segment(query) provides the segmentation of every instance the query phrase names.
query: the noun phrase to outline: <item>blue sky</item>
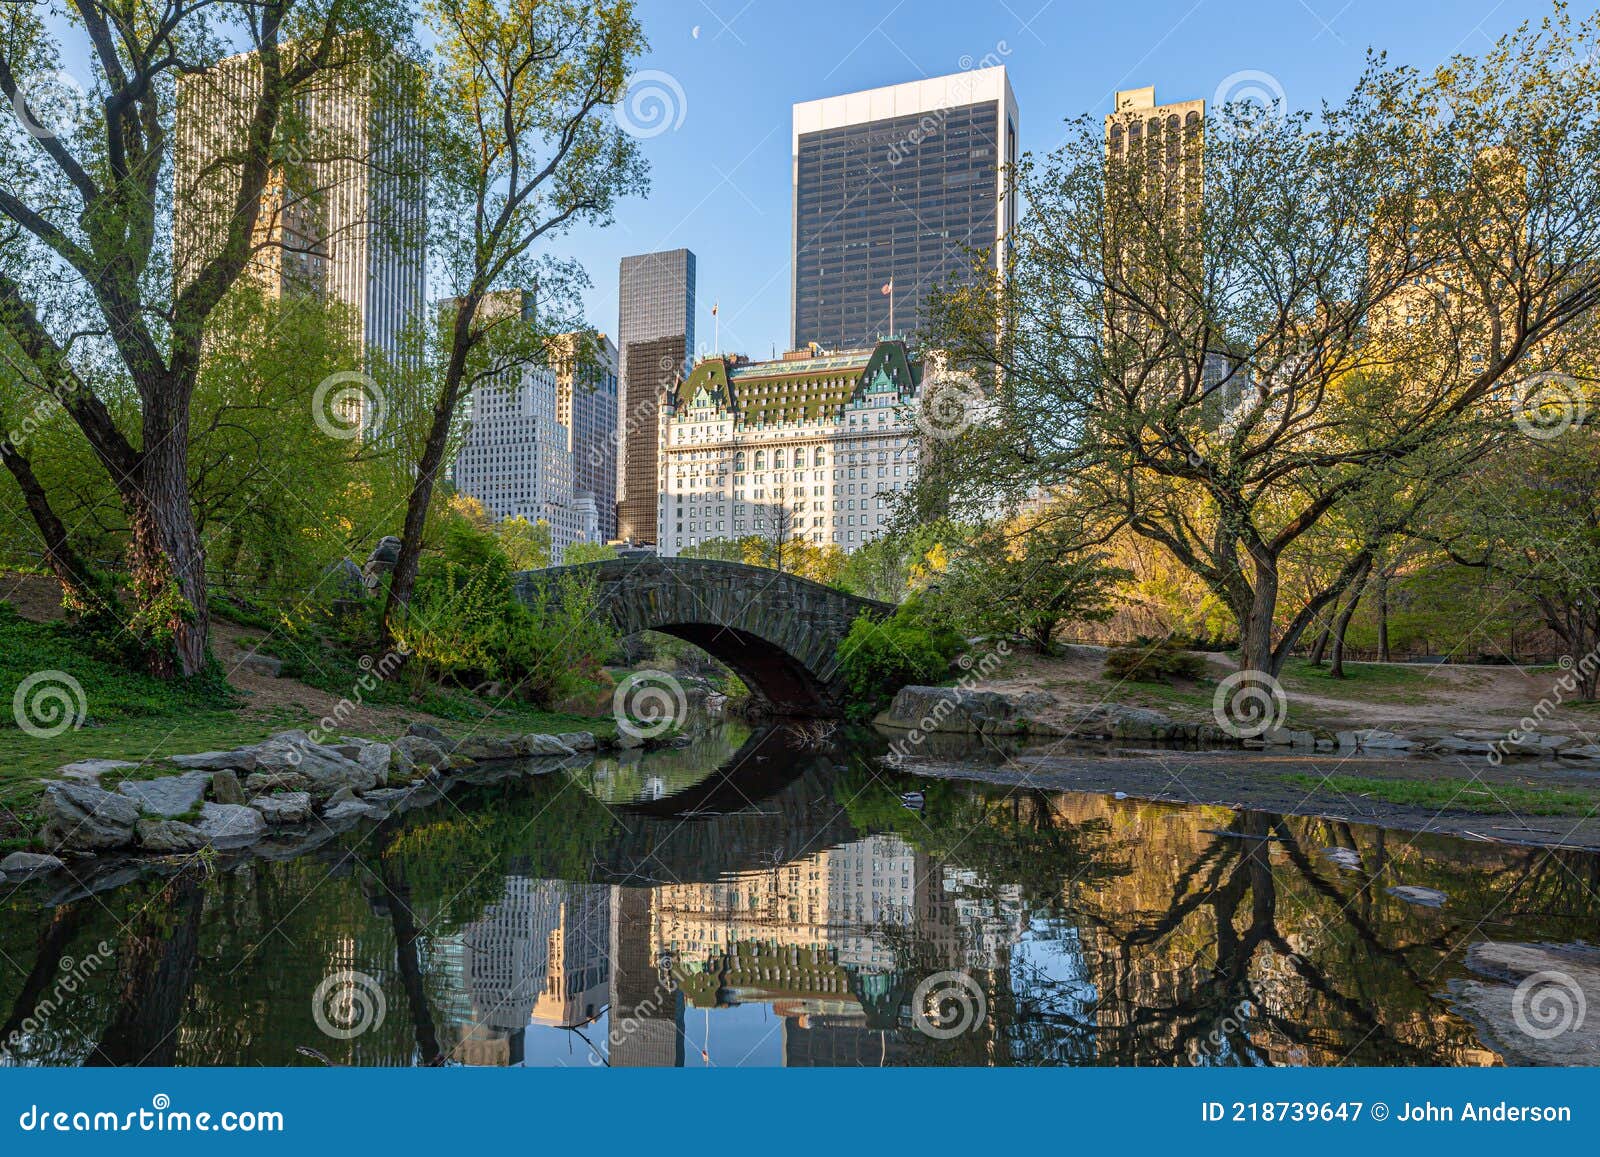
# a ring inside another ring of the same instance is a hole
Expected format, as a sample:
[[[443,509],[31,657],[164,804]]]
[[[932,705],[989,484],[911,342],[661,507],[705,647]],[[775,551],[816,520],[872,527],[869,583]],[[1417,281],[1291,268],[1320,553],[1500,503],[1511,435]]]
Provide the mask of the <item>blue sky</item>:
[[[953,72],[991,55],[1006,65],[1018,99],[1023,150],[1043,153],[1061,141],[1068,117],[1109,112],[1114,90],[1155,84],[1158,99],[1211,98],[1226,77],[1255,70],[1275,77],[1291,108],[1306,108],[1348,94],[1369,46],[1387,50],[1392,61],[1430,68],[1456,52],[1479,53],[1522,20],[1549,13],[1548,0],[880,0],[641,0],[638,9],[652,48],[637,67],[668,74],[658,86],[673,103],[670,125],[642,142],[652,166],[652,193],[621,203],[611,229],[575,231],[557,244],[585,265],[593,284],[585,296],[588,323],[615,334],[618,262],[623,255],[686,246],[698,257],[698,344],[711,353],[713,300],[721,300],[721,347],[763,357],[786,346],[789,338],[790,107],[800,101]]]

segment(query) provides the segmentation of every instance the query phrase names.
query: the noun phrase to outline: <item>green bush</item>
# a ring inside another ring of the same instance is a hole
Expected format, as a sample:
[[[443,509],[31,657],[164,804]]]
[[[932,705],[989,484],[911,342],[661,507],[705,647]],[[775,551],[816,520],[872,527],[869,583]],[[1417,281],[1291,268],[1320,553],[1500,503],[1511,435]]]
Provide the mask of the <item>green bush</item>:
[[[858,617],[838,649],[840,671],[849,697],[848,714],[853,718],[867,718],[886,705],[901,686],[942,682],[948,675],[951,662],[965,647],[959,635],[927,619],[918,603],[908,600],[887,620],[877,621],[865,613]]]
[[[1179,640],[1171,638],[1155,642],[1136,642],[1112,648],[1107,652],[1104,668],[1105,675],[1111,679],[1147,682],[1168,682],[1174,679],[1194,680],[1202,676],[1206,668],[1204,658],[1186,651]]]

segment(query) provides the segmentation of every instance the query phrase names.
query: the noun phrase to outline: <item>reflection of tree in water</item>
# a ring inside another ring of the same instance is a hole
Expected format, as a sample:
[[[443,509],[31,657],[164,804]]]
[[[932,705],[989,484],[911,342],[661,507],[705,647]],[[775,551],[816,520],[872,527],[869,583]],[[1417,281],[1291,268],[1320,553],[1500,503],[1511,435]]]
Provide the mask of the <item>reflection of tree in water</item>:
[[[351,834],[290,862],[252,861],[224,871],[148,881],[44,911],[15,901],[0,919],[2,1041],[53,993],[68,959],[84,960],[104,938],[115,952],[31,1032],[17,1059],[24,1063],[295,1064],[297,1045],[311,1045],[341,1064],[441,1063],[463,1021],[460,976],[452,972],[453,943],[503,896],[507,878],[610,882],[633,872],[645,883],[765,871],[881,835],[914,849],[921,890],[905,918],[847,931],[872,938],[894,961],[889,975],[850,965],[851,1019],[792,1026],[795,1042],[810,1033],[814,1059],[907,1064],[1336,1063],[1478,1064],[1494,1059],[1442,997],[1471,939],[1567,940],[1593,936],[1600,857],[1384,833],[1335,822],[875,775],[858,743],[847,752],[779,743],[759,748],[791,763],[759,778],[769,792],[744,811],[690,816],[608,805],[566,775],[458,788],[450,803]],[[388,999],[385,1024],[350,1042],[329,1041],[313,1021],[311,994],[326,975],[347,968],[374,975]],[[922,979],[954,968],[980,981],[989,1007],[983,1024],[947,1042],[928,1039],[909,1025],[910,998]],[[1443,910],[1416,909],[1385,892],[1400,883],[1437,888],[1452,898]],[[1339,870],[1321,851],[1336,846],[1358,854],[1360,871]],[[914,787],[926,796],[921,812],[904,808],[899,793]]]

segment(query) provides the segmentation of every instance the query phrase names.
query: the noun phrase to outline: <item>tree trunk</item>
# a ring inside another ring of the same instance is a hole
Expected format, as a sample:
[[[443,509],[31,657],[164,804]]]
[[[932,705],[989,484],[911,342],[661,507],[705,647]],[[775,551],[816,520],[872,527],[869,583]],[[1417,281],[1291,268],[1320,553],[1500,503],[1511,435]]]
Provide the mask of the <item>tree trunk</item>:
[[[0,458],[17,483],[40,535],[44,560],[61,585],[64,605],[75,618],[94,619],[111,611],[103,596],[110,593],[98,590],[93,574],[71,544],[65,528],[49,503],[47,494],[31,468],[31,463],[12,442],[3,439],[0,443]]]
[[[1330,673],[1334,678],[1342,679],[1346,677],[1344,669],[1344,655],[1347,629],[1364,592],[1364,584],[1371,565],[1362,568],[1351,585],[1351,592],[1347,602],[1340,612],[1334,628],[1334,637],[1332,661]]]
[[[1316,640],[1309,659],[1310,664],[1315,667],[1321,667],[1332,632],[1332,622],[1330,618],[1324,625]]]
[[[1377,599],[1379,659],[1382,663],[1392,661],[1389,633],[1388,610],[1388,587],[1390,574],[1387,568],[1380,568],[1377,578]]]
[[[415,586],[426,521],[439,471],[443,468],[450,432],[466,373],[467,359],[476,340],[472,328],[482,296],[481,291],[474,289],[460,299],[452,329],[451,348],[443,386],[434,408],[431,425],[417,469],[416,480],[408,498],[399,556],[392,571],[382,619],[381,644],[386,647],[393,645],[396,624],[404,615]]]
[[[1275,660],[1272,635],[1278,595],[1278,577],[1275,559],[1259,554],[1255,558],[1254,581],[1249,604],[1245,607],[1235,607],[1235,613],[1240,629],[1240,668],[1264,673],[1276,677],[1280,663]]]
[[[206,665],[209,615],[203,552],[189,499],[187,471],[188,437],[187,405],[165,406],[162,399],[148,402],[145,415],[146,449],[140,454],[138,473],[123,490],[131,537],[129,556],[136,611],[136,633],[146,647],[149,670],[158,676],[197,675]]]

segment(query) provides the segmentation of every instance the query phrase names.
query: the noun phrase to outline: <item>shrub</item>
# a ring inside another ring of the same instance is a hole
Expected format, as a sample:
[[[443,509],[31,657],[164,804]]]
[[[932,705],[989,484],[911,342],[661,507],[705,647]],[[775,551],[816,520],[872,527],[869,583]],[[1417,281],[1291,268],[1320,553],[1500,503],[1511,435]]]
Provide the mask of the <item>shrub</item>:
[[[1205,659],[1186,651],[1178,639],[1171,638],[1152,643],[1136,642],[1111,648],[1106,655],[1104,673],[1109,678],[1145,682],[1169,682],[1173,679],[1198,679],[1205,671]]]
[[[847,713],[853,718],[867,718],[887,703],[899,688],[910,684],[942,682],[948,674],[950,663],[963,650],[963,642],[957,634],[928,620],[915,600],[906,602],[887,620],[877,621],[865,613],[858,617],[838,649],[840,670],[850,701]]]

